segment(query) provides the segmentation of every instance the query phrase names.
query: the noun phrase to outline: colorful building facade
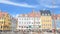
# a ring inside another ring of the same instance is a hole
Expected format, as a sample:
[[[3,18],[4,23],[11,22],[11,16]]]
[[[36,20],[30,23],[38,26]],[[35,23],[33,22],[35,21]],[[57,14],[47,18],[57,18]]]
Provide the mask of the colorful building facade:
[[[60,14],[52,15],[52,18],[53,20],[52,20],[52,26],[53,26],[53,29],[56,27],[56,29],[60,29]],[[54,19],[55,18],[55,19]],[[55,23],[55,24],[54,24]],[[54,26],[55,25],[55,26]]]
[[[4,12],[1,12],[0,10],[0,31],[10,31],[11,28],[9,27],[11,27],[10,16],[8,13]]]
[[[17,16],[18,21],[17,28],[19,30],[32,29],[37,29],[41,28],[40,19],[40,13],[37,13],[33,11],[31,13],[27,14],[21,14]]]
[[[40,20],[41,18],[41,29],[52,29],[52,21],[51,12],[48,10],[41,10],[40,12],[41,16]]]

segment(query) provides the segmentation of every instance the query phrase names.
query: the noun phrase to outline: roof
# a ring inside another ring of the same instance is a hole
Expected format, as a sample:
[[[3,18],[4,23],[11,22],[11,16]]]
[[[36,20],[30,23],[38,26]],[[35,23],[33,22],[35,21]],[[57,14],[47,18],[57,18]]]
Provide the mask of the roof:
[[[9,13],[0,11],[0,17],[2,17],[8,14]]]
[[[44,14],[50,14],[51,16],[51,14],[50,10],[40,10],[41,15]]]
[[[22,17],[26,17],[24,16],[31,17],[40,17],[40,13],[38,12],[32,11],[31,13],[27,14],[21,14],[18,16]]]
[[[60,19],[60,14],[55,14],[57,15],[52,15],[52,19]]]

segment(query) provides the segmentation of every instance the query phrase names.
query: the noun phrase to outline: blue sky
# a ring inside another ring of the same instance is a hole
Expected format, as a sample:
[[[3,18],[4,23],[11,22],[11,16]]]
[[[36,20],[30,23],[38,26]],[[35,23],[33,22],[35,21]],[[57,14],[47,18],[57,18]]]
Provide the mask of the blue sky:
[[[54,2],[54,7],[52,9],[52,4],[53,0],[0,0],[0,9],[5,12],[8,12],[10,15],[15,16],[17,14],[23,14],[30,13],[32,10],[33,9],[36,11],[38,11],[42,9],[47,9],[51,10],[51,13],[54,8],[54,11],[55,14],[60,14],[60,1],[59,3],[60,0],[54,0],[55,4]]]

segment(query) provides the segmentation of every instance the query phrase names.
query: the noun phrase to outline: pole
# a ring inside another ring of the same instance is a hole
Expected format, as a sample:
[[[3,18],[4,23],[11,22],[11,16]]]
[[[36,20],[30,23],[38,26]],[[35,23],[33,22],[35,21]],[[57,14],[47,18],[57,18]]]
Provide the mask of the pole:
[[[55,22],[56,17],[54,17],[53,16],[54,20],[54,34],[56,34],[56,20]],[[53,11],[53,15],[55,16],[54,12],[54,8],[55,2],[54,0],[52,2],[53,7],[52,5],[53,10],[51,11]]]

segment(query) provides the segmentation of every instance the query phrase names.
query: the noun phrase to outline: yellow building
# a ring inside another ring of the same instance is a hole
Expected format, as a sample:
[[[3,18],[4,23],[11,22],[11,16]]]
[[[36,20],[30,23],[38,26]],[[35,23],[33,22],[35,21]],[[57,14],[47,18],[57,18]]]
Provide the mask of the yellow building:
[[[0,31],[10,31],[11,29],[10,17],[8,13],[4,12],[0,12]]]
[[[41,21],[41,28],[43,29],[47,29],[51,30],[52,28],[52,21],[51,12],[48,10],[42,10],[40,11],[41,15],[41,19],[40,17]]]

